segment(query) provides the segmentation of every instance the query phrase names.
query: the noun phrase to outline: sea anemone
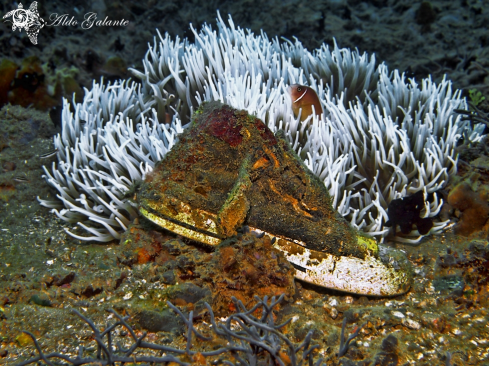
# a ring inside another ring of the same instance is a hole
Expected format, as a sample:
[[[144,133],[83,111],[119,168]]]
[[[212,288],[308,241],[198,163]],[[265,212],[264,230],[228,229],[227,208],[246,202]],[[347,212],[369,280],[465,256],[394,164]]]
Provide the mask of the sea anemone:
[[[465,138],[465,142],[475,143],[482,138],[483,124],[472,127],[453,111],[467,107],[459,91],[452,92],[450,81],[443,79],[438,85],[429,78],[421,80],[420,86],[412,79],[408,80],[396,70],[390,74],[385,64],[376,65],[374,56],[339,48],[335,42],[332,50],[326,45],[310,53],[298,40],[281,42],[276,38],[270,41],[263,32],[259,36],[235,26],[230,16],[227,26],[218,13],[218,34],[205,24],[199,33],[191,26],[196,43],[158,34],[143,61],[144,71],[131,70],[140,83],[120,82],[106,86],[94,82],[92,90],[86,90],[83,102],[75,105],[74,114],[70,110],[70,104],[64,100],[61,134],[53,139],[58,152],[58,165],[53,163],[51,173],[44,167],[46,181],[58,191],[56,201],[39,200],[61,219],[78,224],[93,235],[81,236],[67,230],[70,235],[83,240],[109,241],[118,237],[137,214],[137,207],[127,195],[133,185],[142,179],[171,148],[201,102],[211,100],[219,100],[235,108],[244,109],[266,122],[272,131],[284,130],[291,145],[311,170],[323,181],[332,196],[333,206],[356,228],[381,238],[388,234],[386,206],[393,200],[422,190],[426,194],[440,189],[456,171],[457,157],[455,148],[459,139]],[[294,117],[287,88],[293,84],[307,85],[317,92],[324,111],[321,116],[312,115],[302,121],[300,116]],[[443,202],[436,198],[433,203],[425,202],[424,216],[432,217],[438,213]],[[439,231],[446,223],[436,223],[432,231]],[[414,242],[420,238],[418,232],[411,232]]]

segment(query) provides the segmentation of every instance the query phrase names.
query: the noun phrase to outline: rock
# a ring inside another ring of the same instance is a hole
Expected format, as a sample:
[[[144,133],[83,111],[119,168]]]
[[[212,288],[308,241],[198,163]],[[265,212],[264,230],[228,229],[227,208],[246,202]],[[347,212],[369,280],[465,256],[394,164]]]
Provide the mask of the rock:
[[[412,319],[408,318],[403,318],[401,322],[404,326],[410,329],[414,330],[418,330],[421,328],[421,324],[418,322]]]
[[[399,361],[399,356],[398,358],[397,352],[398,340],[394,335],[390,334],[382,341],[381,347],[381,351],[376,356],[373,365],[380,366],[394,366],[398,365]]]
[[[176,281],[174,270],[169,270],[160,275],[160,279],[163,283],[171,285],[173,285],[177,282]]]
[[[392,353],[397,351],[398,341],[396,337],[394,335],[390,334],[382,341],[381,349],[385,352]]]
[[[428,312],[426,312],[422,315],[421,319],[423,325],[433,330],[435,330],[439,332],[443,332],[445,330],[447,323],[445,316],[441,314]]]
[[[172,255],[177,256],[181,254],[180,246],[182,245],[180,241],[177,239],[173,239],[166,241],[163,245],[164,249],[165,247],[171,256]]]
[[[448,275],[450,276],[437,277],[433,280],[432,284],[435,290],[443,294],[452,294],[458,296],[462,295],[465,284],[464,279],[460,276],[452,275]]]
[[[182,255],[179,255],[176,260],[177,266],[180,270],[184,271],[191,270],[195,267],[195,263],[191,259],[186,256]]]
[[[195,303],[198,301],[211,294],[210,290],[201,288],[190,282],[186,282],[178,285],[173,286],[168,289],[167,295],[168,299],[172,302],[177,302],[178,304],[187,303]]]
[[[86,298],[90,298],[99,294],[103,292],[103,288],[101,287],[95,286],[95,289],[91,284],[86,287],[78,291],[79,290],[73,290],[74,293],[84,296]]]
[[[167,309],[160,312],[156,311],[148,310],[142,310],[136,313],[134,316],[135,321],[139,324],[140,327],[150,332],[157,332],[161,331],[168,332],[176,332],[180,333],[184,331],[185,327],[183,322],[178,315],[176,315],[171,309]]]
[[[45,306],[48,307],[52,306],[52,303],[49,298],[48,298],[44,295],[40,295],[36,294],[32,296],[31,295],[30,301],[37,305],[41,306]]]

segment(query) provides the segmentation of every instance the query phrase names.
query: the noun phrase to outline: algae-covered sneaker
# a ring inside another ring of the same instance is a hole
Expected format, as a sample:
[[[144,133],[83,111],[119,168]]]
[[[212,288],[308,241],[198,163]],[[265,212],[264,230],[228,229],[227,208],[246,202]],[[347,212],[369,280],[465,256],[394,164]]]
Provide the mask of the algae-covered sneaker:
[[[271,237],[276,248],[283,252],[296,269],[296,278],[321,286],[357,294],[384,296],[401,294],[409,289],[412,277],[410,264],[402,253],[392,249],[379,247],[375,240],[360,233],[351,227],[332,207],[330,197],[323,183],[305,166],[280,133],[274,135],[261,120],[218,102],[202,103],[193,117],[190,127],[179,136],[179,141],[147,177],[138,194],[140,213],[160,226],[185,237],[214,246],[237,233],[245,224],[258,233],[262,232]]]

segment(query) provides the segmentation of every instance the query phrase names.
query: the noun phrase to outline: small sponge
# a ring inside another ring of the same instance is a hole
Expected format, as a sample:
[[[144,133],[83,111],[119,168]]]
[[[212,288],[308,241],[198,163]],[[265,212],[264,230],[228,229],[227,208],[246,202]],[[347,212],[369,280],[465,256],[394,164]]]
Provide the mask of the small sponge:
[[[461,182],[452,189],[449,194],[447,200],[450,205],[462,212],[461,218],[455,229],[457,233],[466,236],[478,231],[482,230],[489,216],[489,207],[484,192],[477,193],[473,191],[467,182]]]

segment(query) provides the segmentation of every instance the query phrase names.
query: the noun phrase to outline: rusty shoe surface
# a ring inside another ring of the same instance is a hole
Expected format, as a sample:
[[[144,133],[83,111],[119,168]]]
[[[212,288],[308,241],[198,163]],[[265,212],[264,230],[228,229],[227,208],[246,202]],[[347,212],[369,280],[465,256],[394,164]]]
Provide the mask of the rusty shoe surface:
[[[275,239],[274,247],[282,251],[296,269],[296,277],[317,285],[358,294],[385,296],[401,294],[408,290],[412,277],[410,264],[401,252],[378,246],[375,240],[361,234],[350,226],[332,207],[329,195],[324,185],[304,164],[291,148],[279,131],[275,136],[261,120],[218,102],[203,103],[193,117],[190,127],[179,137],[179,141],[147,177],[138,194],[139,210],[142,215],[166,229],[194,240],[215,246],[225,239],[237,234],[237,230],[246,224],[252,230],[264,233]]]

